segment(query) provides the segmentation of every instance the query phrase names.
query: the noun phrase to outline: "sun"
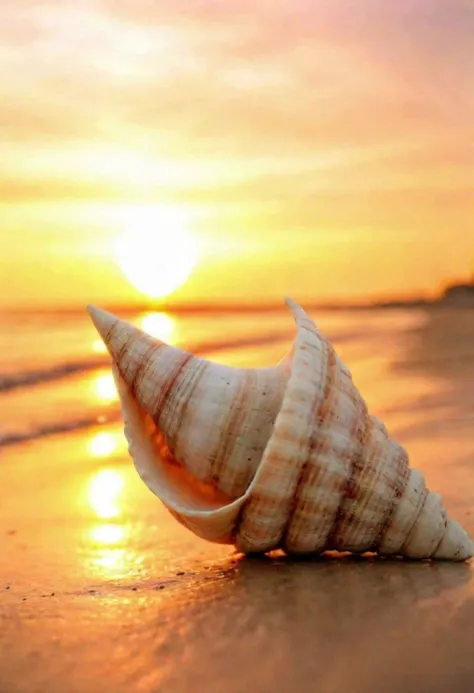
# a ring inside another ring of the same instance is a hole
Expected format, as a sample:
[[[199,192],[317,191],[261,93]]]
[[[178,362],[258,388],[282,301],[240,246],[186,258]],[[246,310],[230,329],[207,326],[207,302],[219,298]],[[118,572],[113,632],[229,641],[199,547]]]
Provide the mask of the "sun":
[[[125,225],[125,229],[118,239],[116,248],[119,267],[127,279],[137,290],[151,298],[159,298],[167,296],[178,289],[188,280],[192,273],[198,258],[196,239],[188,229],[185,217],[174,210],[148,209],[134,213]]]

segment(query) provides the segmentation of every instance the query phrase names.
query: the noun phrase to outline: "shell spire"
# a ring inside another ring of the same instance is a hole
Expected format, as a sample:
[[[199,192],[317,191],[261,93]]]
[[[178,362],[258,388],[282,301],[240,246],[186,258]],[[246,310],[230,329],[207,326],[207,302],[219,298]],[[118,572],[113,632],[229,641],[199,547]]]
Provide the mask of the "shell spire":
[[[173,346],[167,345],[128,323],[98,308],[88,308],[94,322],[113,360],[115,380],[122,379],[130,393],[149,419],[149,425],[162,432],[168,451],[168,459],[172,457],[197,478],[208,483],[218,479],[219,490],[232,496],[241,494],[249,484],[261,459],[285,390],[290,365],[287,359],[275,367],[264,369],[237,369],[207,361]],[[121,396],[123,414],[128,415]]]
[[[371,416],[347,369],[323,334],[295,301],[285,299],[296,323],[297,332],[291,353],[275,367],[263,369],[237,369],[213,363],[156,340],[135,327],[98,308],[89,308],[91,316],[111,355],[132,459],[140,476],[177,519],[197,535],[216,542],[233,544],[243,552],[265,552],[279,547],[288,553],[320,553],[332,549],[362,553],[370,550],[385,555],[454,560],[465,560],[474,555],[474,545],[460,525],[448,518],[439,495],[427,490],[422,472],[410,468],[407,450],[390,438],[383,423]]]

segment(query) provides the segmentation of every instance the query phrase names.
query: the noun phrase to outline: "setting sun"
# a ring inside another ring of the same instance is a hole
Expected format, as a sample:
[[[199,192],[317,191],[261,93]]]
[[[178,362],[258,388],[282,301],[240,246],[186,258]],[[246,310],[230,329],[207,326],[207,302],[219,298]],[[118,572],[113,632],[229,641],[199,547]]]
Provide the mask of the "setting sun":
[[[158,298],[166,296],[182,286],[189,279],[197,260],[197,245],[194,237],[186,227],[186,221],[183,216],[173,210],[152,209],[135,215],[119,238],[117,244],[117,256],[119,265],[124,275],[137,290],[152,298]]]

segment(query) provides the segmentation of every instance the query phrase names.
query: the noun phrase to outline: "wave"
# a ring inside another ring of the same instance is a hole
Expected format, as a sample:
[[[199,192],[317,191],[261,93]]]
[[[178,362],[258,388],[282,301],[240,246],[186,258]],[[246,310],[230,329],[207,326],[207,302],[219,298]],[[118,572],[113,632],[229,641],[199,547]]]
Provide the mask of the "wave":
[[[120,413],[118,410],[116,414],[108,415],[106,423],[100,416],[91,416],[71,421],[60,422],[37,427],[27,431],[15,432],[10,432],[0,436],[0,448],[16,445],[27,442],[35,441],[47,437],[60,434],[68,433],[101,425],[115,423],[120,420]]]
[[[15,389],[31,387],[48,382],[61,380],[77,374],[81,374],[107,367],[110,362],[105,358],[101,359],[93,358],[94,359],[66,362],[42,369],[28,370],[10,374],[0,375],[0,392],[7,392]],[[203,342],[185,347],[193,353],[203,356],[230,349],[236,349],[269,344],[288,339],[291,333],[288,331],[268,334],[260,337],[246,337],[241,339]]]
[[[57,381],[75,374],[97,369],[105,366],[108,361],[95,359],[89,361],[67,362],[48,368],[37,370],[26,371],[0,376],[0,392],[4,392],[23,387],[28,387],[52,381]]]
[[[62,379],[107,367],[109,361],[105,358],[68,362],[40,370],[28,371],[0,376],[0,393],[6,393],[18,388],[28,389],[44,383],[58,381]],[[0,436],[0,448],[6,447],[37,440],[50,436],[72,432],[101,425],[115,423],[120,420],[120,410],[118,406],[116,412],[108,410],[106,420],[98,413],[86,415],[84,417],[72,420],[55,421],[42,425],[32,426],[29,430],[3,432]],[[220,351],[240,349],[278,343],[289,342],[293,337],[293,333],[287,330],[263,335],[259,337],[251,336],[239,339],[215,340],[202,342],[186,347],[193,353],[211,358]],[[351,340],[358,335],[353,333],[338,334],[338,343]],[[286,354],[283,347],[282,357]]]
[[[10,391],[15,389],[33,387],[44,383],[61,380],[79,374],[85,373],[107,367],[110,363],[107,358],[99,359],[94,359],[66,362],[42,369],[29,370],[17,372],[12,374],[0,374],[0,393]],[[260,336],[247,336],[240,339],[214,340],[181,346],[196,355],[211,357],[215,353],[228,350],[234,350],[261,346],[283,342],[288,342],[288,351],[290,347],[290,342],[293,338],[294,332],[287,330],[267,334]],[[348,333],[337,334],[338,345],[359,337],[359,333]]]

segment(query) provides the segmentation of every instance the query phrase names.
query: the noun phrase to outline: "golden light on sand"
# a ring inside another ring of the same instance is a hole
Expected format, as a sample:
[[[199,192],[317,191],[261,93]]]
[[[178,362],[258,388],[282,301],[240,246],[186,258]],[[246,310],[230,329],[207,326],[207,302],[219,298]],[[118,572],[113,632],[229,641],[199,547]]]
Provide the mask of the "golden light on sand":
[[[90,533],[90,537],[95,542],[96,554],[93,559],[92,564],[102,577],[122,577],[129,576],[133,573],[139,570],[144,560],[144,556],[121,545],[125,537],[127,532],[125,528],[112,525],[103,525]],[[101,541],[102,537],[106,541]]]
[[[115,548],[103,550],[99,556],[95,558],[94,565],[102,569],[100,572],[106,575],[113,573],[118,570],[122,570],[127,573],[126,565],[127,553],[124,548]]]
[[[112,401],[117,399],[118,395],[113,375],[109,374],[105,374],[97,377],[95,381],[95,390],[97,395],[101,400],[108,401]]]
[[[118,239],[116,248],[118,263],[124,275],[137,290],[151,298],[160,298],[168,295],[182,286],[190,277],[197,261],[198,254],[196,240],[187,227],[186,216],[173,209],[151,207],[136,211],[132,218],[126,222],[124,231]]]
[[[141,319],[140,325],[143,330],[154,337],[170,344],[173,343],[173,338],[176,326],[175,320],[164,312],[157,312],[155,313],[149,313]]]
[[[125,483],[122,475],[116,470],[107,469],[101,470],[95,474],[90,484],[88,495],[89,504],[97,516],[102,519],[110,519],[116,517],[120,514],[119,502]]]

